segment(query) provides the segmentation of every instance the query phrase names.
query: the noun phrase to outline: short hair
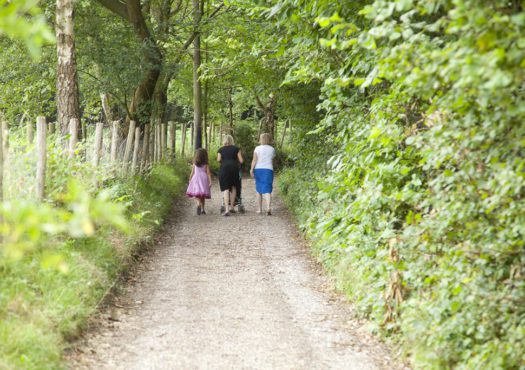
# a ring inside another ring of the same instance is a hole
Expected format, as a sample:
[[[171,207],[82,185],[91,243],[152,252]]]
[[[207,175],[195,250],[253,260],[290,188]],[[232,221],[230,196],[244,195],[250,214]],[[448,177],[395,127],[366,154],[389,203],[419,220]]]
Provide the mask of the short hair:
[[[232,136],[230,135],[225,135],[223,142],[224,147],[225,146],[234,145],[234,140]]]
[[[268,133],[264,133],[260,135],[260,144],[263,145],[269,145],[271,142],[271,135]]]

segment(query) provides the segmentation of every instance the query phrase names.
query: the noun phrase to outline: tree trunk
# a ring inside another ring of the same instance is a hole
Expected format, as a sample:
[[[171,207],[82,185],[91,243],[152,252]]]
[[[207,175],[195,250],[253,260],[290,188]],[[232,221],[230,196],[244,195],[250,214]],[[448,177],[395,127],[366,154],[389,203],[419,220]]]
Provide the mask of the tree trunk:
[[[67,135],[69,128],[69,123],[72,118],[80,120],[79,98],[79,94],[74,37],[74,17],[73,0],[57,0],[56,5],[56,27],[57,49],[58,60],[57,73],[57,123],[60,129],[61,135]]]
[[[193,11],[194,31],[196,35],[193,41],[194,50],[193,51],[193,83],[194,117],[194,149],[198,149],[202,148],[202,95],[200,77],[199,69],[201,65],[201,52],[200,47],[201,41],[198,29],[202,14],[201,13],[201,9],[200,2],[205,0],[193,0]]]
[[[142,156],[141,167],[141,171],[143,171],[146,169],[149,158],[149,153],[150,129],[150,125],[146,124],[144,127],[143,143]]]
[[[209,125],[208,120],[208,82],[207,80],[204,84],[203,109],[203,125],[204,141],[206,150],[210,149],[209,148],[209,135],[207,129]]]
[[[135,32],[139,38],[143,45],[143,54],[147,66],[149,66],[141,82],[135,91],[129,111],[131,116],[127,119],[133,119],[139,122],[139,124],[143,124],[149,121],[151,116],[151,103],[155,90],[156,85],[162,68],[163,57],[159,48],[152,36],[143,16],[140,0],[127,0],[127,6],[129,18]]]
[[[140,0],[126,0],[125,2],[114,0],[96,0],[101,4],[120,17],[132,25],[134,31],[142,45],[145,72],[143,76],[142,80],[135,90],[128,112],[128,116],[126,120],[126,126],[128,126],[130,120],[135,120],[138,124],[143,125],[150,120],[152,111],[152,102],[156,86],[163,64],[163,57],[161,51],[152,35],[144,18]],[[124,127],[124,134],[127,134],[128,127]]]
[[[233,93],[233,89],[231,86],[228,91],[228,97],[229,115],[230,127],[233,133],[233,127],[234,123],[233,116],[233,96],[232,98]]]
[[[106,121],[107,126],[111,126],[112,123],[114,119],[111,111],[108,94],[104,93],[101,93],[101,101]]]
[[[257,95],[256,100],[261,110],[263,110],[264,116],[261,127],[261,133],[270,133],[273,139],[275,139],[275,112],[276,100],[274,94],[270,94],[268,103],[264,104]]]
[[[153,103],[152,120],[156,122],[166,122],[168,118],[167,115],[167,101],[168,103],[167,93],[169,85],[174,73],[173,71],[167,72],[166,69],[163,69],[160,74],[159,78],[156,84],[153,99]]]

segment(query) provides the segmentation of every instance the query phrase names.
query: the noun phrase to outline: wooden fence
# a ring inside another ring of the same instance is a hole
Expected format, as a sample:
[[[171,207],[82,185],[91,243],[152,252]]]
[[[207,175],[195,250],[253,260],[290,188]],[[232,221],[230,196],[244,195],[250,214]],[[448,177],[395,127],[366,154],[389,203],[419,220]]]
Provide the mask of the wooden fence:
[[[90,148],[84,145],[84,151],[79,150],[78,134],[80,127],[78,119],[71,119],[69,126],[69,134],[68,141],[64,143],[64,155],[71,159],[89,162],[95,167],[102,165],[111,165],[120,176],[129,176],[146,171],[152,164],[162,161],[172,161],[176,155],[176,136],[177,128],[175,122],[146,124],[143,128],[137,127],[135,121],[130,122],[127,135],[122,141],[120,133],[121,128],[119,121],[113,121],[111,127],[107,127],[101,122],[96,123],[94,132],[83,127],[83,140],[88,143]],[[48,140],[55,132],[55,124],[46,122],[45,117],[37,117],[36,126],[32,123],[26,123],[25,133],[28,145],[35,145],[34,150],[36,157],[35,195],[38,200],[43,201],[46,195],[46,168],[48,157]],[[9,155],[9,129],[6,122],[2,121],[0,132],[0,202],[4,196],[4,176],[5,162]],[[184,153],[184,146],[181,144],[181,153]],[[103,143],[105,137],[110,143]]]
[[[64,148],[64,155],[73,160],[89,162],[95,167],[110,165],[120,176],[131,176],[145,171],[157,162],[174,160],[177,152],[182,156],[191,153],[193,148],[189,147],[187,152],[187,136],[193,131],[191,122],[179,124],[179,148],[177,148],[177,124],[172,121],[166,123],[158,122],[152,122],[141,127],[137,127],[135,121],[130,121],[126,137],[122,138],[120,121],[115,121],[108,127],[101,122],[91,125],[82,124],[76,119],[71,119],[69,126],[69,136],[59,138]],[[46,193],[45,185],[48,155],[48,138],[58,139],[54,132],[58,130],[55,123],[47,123],[45,117],[37,117],[36,126],[31,122],[25,122],[25,132],[16,132],[26,136],[24,141],[33,148],[36,158],[36,177],[34,183],[29,185],[37,199],[41,200],[45,199]],[[5,182],[4,173],[9,169],[5,162],[9,157],[11,148],[9,142],[10,132],[7,122],[1,121],[0,140],[2,148],[0,152],[0,201],[3,201]],[[222,142],[222,136],[226,133],[230,133],[231,127],[220,124],[220,126],[212,125],[207,126],[205,148],[215,145],[220,146]],[[276,144],[282,148],[288,128],[290,132],[289,136],[291,140],[292,129],[291,122],[286,122],[280,141],[275,140]],[[80,129],[82,134],[83,143],[80,147],[78,135]]]

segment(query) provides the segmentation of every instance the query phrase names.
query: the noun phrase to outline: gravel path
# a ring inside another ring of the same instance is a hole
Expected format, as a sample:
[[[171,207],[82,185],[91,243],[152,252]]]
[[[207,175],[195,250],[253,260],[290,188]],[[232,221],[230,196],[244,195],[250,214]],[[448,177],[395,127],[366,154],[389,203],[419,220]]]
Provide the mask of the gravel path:
[[[309,255],[280,200],[276,199],[273,216],[255,215],[253,180],[244,180],[243,187],[247,214],[224,217],[219,216],[219,191],[216,185],[213,190],[214,198],[209,205],[207,215],[196,216],[193,201],[180,199],[172,221],[168,223],[165,234],[158,240],[158,246],[146,254],[122,293],[100,317],[98,326],[89,332],[69,357],[71,368],[78,369],[365,369],[384,369],[403,368],[392,362],[386,349],[369,335],[359,322],[353,319],[351,308],[342,297],[334,293],[319,267]]]

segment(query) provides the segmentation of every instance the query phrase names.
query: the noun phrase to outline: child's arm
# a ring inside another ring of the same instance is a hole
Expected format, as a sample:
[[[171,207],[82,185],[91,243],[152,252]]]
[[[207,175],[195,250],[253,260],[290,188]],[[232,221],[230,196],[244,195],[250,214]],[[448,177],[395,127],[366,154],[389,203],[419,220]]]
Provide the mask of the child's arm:
[[[194,174],[195,170],[195,165],[192,165],[192,168],[191,173],[189,179],[191,180]]]
[[[210,189],[212,186],[212,182],[211,173],[209,165],[206,165],[206,171],[208,176],[209,182]]]

